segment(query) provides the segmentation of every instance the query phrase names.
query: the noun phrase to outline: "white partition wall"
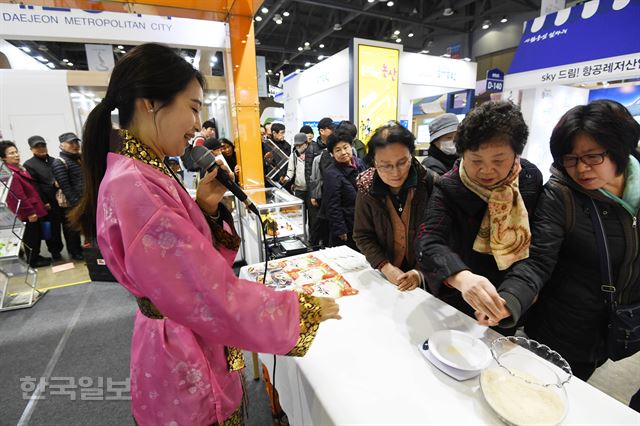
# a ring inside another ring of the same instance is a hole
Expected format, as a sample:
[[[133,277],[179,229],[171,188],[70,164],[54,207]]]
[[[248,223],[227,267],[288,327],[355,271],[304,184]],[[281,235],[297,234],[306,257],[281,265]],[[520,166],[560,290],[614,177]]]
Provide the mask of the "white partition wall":
[[[43,136],[47,140],[50,155],[57,156],[59,152],[58,136],[65,132],[76,131],[67,83],[66,71],[51,71],[0,70],[0,128],[4,139],[13,140],[19,148],[22,163],[32,156],[27,141],[28,137],[35,135]]]
[[[300,73],[293,73],[285,78],[283,89],[285,115],[286,137],[290,142],[304,121],[318,121],[322,118],[328,116],[337,121],[349,119],[349,49],[345,49]]]

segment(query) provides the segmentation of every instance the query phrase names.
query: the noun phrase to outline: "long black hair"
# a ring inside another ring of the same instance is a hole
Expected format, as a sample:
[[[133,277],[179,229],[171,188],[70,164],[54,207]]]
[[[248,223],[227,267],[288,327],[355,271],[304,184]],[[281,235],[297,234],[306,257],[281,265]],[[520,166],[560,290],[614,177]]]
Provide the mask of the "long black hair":
[[[204,81],[202,75],[174,51],[164,45],[149,43],[136,47],[118,61],[112,72],[106,94],[102,100],[90,113],[85,123],[83,135],[82,165],[84,181],[84,190],[80,202],[69,214],[70,221],[76,228],[80,228],[88,239],[93,240],[96,235],[96,214],[98,190],[106,171],[108,154],[110,150],[110,138],[112,133],[111,112],[117,108],[119,113],[120,128],[126,129],[131,125],[134,115],[136,99],[141,98],[152,100],[158,104],[155,113],[172,102],[178,93],[182,92],[194,78],[204,87]]]

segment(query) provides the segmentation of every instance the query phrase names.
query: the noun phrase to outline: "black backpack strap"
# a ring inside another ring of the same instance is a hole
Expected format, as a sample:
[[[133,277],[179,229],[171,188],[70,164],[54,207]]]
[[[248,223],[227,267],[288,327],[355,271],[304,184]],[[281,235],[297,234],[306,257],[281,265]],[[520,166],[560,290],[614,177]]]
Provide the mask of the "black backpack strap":
[[[591,204],[590,213],[592,224],[596,239],[596,243],[599,255],[601,280],[601,289],[603,293],[605,302],[613,309],[616,305],[616,288],[613,282],[613,278],[608,244],[604,227],[600,213],[594,199],[583,194],[580,194],[581,197],[588,198]]]

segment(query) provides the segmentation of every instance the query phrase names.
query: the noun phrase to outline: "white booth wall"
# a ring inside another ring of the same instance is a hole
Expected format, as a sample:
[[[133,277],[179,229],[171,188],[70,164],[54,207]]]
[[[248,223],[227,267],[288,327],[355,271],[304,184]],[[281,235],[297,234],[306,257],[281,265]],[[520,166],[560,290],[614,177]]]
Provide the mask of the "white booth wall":
[[[67,83],[67,72],[50,70],[45,71],[29,70],[0,70],[0,129],[4,138],[15,142],[21,155],[22,163],[32,156],[27,140],[30,136],[37,135],[44,137],[47,142],[50,155],[58,157],[59,151],[58,135],[67,132],[76,132],[76,128]]]
[[[292,141],[304,121],[318,121],[324,117],[330,117],[335,121],[349,120],[349,49],[347,48],[298,74],[290,74],[285,80],[283,86],[284,107],[285,115],[286,139]]]
[[[291,140],[304,121],[317,121],[326,115],[337,121],[349,119],[350,74],[349,49],[345,49],[300,73],[288,76],[283,88],[286,134],[287,140]],[[398,107],[398,119],[412,121],[412,100],[420,98],[459,90],[476,88],[476,63],[421,54],[402,52],[400,60]]]
[[[542,173],[544,183],[550,178],[550,167],[553,161],[550,150],[549,143],[551,134],[555,125],[564,114],[574,106],[587,104],[590,90],[583,88],[559,85],[550,87],[531,89],[522,91],[520,108],[524,119],[529,128],[529,137],[522,156],[536,165]]]

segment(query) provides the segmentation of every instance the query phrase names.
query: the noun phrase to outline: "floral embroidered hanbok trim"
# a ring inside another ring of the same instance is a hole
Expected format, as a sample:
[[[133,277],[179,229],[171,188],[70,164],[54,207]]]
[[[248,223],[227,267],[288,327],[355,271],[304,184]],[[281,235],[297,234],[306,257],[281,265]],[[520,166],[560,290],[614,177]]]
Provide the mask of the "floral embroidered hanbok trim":
[[[287,355],[290,356],[304,356],[311,345],[315,337],[318,330],[321,317],[321,310],[318,299],[313,296],[309,296],[304,294],[299,294],[300,312],[300,335],[294,347]]]
[[[121,155],[140,161],[155,168],[168,176],[172,176],[168,168],[160,158],[149,148],[136,139],[132,133],[124,129],[119,131],[122,141]]]

